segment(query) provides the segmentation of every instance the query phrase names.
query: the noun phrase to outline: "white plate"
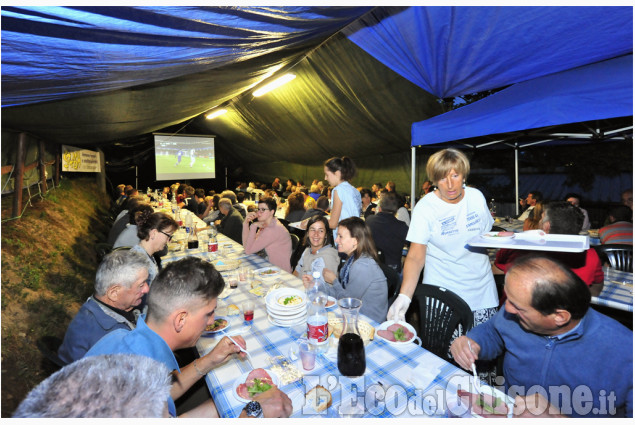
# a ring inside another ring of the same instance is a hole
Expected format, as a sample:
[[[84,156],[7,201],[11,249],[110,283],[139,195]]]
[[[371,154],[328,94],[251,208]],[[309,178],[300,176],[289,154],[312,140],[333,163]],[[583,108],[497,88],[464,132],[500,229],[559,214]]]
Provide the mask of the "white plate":
[[[324,307],[328,310],[329,310],[333,309],[337,307],[337,299],[331,296],[328,296],[328,301],[333,301],[331,302],[335,303],[330,306],[329,306]]]
[[[256,274],[262,278],[268,278],[277,277],[280,273],[280,268],[273,266],[269,267],[266,267],[255,270],[255,274]]]
[[[277,313],[269,310],[267,311],[270,316],[275,319],[279,321],[290,320],[304,316],[308,313],[306,309],[303,309],[296,312],[293,312],[288,314],[287,315],[285,311],[285,314]]]
[[[514,239],[515,235],[503,236],[498,236],[498,232],[488,232],[481,235],[482,238],[490,240],[491,239],[495,240],[498,242],[502,243],[506,242],[510,242]]]
[[[215,336],[216,334],[221,333],[228,330],[231,326],[231,322],[229,318],[228,317],[218,316],[220,317],[215,317],[215,320],[222,319],[226,320],[227,321],[227,325],[223,328],[218,330],[212,331],[204,331],[201,336],[208,337]]]
[[[238,386],[246,381],[247,377],[251,371],[246,372],[236,379],[233,385],[232,390],[234,397],[239,401],[244,403],[248,403],[252,400],[246,399],[238,395],[237,390]],[[276,386],[279,386],[279,379],[277,375],[273,371],[265,369],[266,372],[271,376],[272,380]]]
[[[280,288],[271,292],[265,299],[267,307],[273,310],[282,311],[297,310],[305,306],[307,302],[307,298],[305,293],[297,289],[291,288]],[[302,300],[299,304],[291,305],[285,305],[278,302],[281,298],[285,298],[291,296],[299,296]]]
[[[269,322],[274,325],[276,326],[283,327],[292,327],[300,325],[306,323],[306,318],[304,317],[296,321],[284,322],[279,322],[274,319],[269,315],[267,317]]]
[[[416,340],[418,345],[421,345],[421,341],[418,337],[415,329],[409,324],[407,322],[390,320],[382,323],[376,330],[375,336],[392,345],[397,346],[403,346]],[[402,341],[398,342],[389,340],[381,336],[379,333],[380,330],[387,330],[388,327],[395,323],[400,325],[406,328],[413,333],[413,337],[406,341]]]

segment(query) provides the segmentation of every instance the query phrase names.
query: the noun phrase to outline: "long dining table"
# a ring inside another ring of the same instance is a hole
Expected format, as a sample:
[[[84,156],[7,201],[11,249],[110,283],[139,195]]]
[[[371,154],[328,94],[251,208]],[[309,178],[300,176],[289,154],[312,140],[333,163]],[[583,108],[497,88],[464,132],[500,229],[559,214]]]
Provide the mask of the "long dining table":
[[[226,288],[218,299],[217,316],[227,317],[229,325],[225,330],[227,335],[241,335],[246,342],[251,360],[234,356],[208,373],[205,379],[221,417],[238,417],[246,404],[236,396],[235,388],[250,370],[262,368],[275,373],[279,380],[279,387],[293,402],[293,417],[305,418],[312,417],[458,417],[470,415],[469,407],[457,400],[457,391],[473,389],[471,375],[413,343],[395,345],[376,337],[365,346],[367,369],[362,377],[350,378],[341,375],[337,367],[337,347],[330,343],[327,351],[318,355],[314,369],[308,372],[303,369],[300,360],[294,356],[298,339],[306,335],[306,322],[285,328],[275,325],[269,320],[263,291],[253,290],[250,283],[240,282],[235,289]],[[257,255],[246,255],[243,246],[218,233],[219,253],[208,253],[206,242],[197,249],[170,252],[161,259],[164,264],[188,256],[194,256],[213,261],[240,262],[240,266],[253,270],[272,267],[269,262]],[[333,399],[331,407],[319,413],[305,403],[305,394],[318,384],[328,389]],[[261,288],[284,287],[303,289],[302,280],[281,270],[274,278],[263,278]],[[195,346],[201,356],[208,354],[226,333],[220,332],[212,336],[202,335]],[[242,303],[249,300],[255,302],[254,317],[250,325],[243,321]],[[380,324],[360,314],[360,320],[364,320],[376,328]],[[233,271],[220,271],[226,279]],[[338,308],[334,307],[334,314],[341,317]]]

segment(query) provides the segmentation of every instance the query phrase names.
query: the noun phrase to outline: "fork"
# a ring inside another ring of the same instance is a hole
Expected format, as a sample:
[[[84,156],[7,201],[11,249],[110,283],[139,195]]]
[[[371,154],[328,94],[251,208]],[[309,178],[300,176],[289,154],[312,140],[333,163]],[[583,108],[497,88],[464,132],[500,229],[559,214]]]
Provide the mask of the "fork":
[[[240,351],[245,353],[252,368],[254,368],[252,360],[250,353],[239,344],[229,335],[225,332],[223,332],[224,335],[232,341],[235,345],[239,347]]]
[[[478,393],[482,393],[480,386],[480,380],[478,376],[474,362],[472,362],[471,366],[474,378],[474,386]],[[472,354],[475,354],[471,346],[470,339],[468,338],[467,340],[469,349]]]

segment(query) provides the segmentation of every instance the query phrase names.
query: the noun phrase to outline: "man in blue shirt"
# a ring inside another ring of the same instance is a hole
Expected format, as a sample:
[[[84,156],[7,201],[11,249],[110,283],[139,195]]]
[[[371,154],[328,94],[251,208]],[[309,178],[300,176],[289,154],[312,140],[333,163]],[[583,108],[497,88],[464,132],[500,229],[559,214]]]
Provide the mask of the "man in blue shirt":
[[[529,255],[517,259],[507,273],[505,281],[506,302],[503,308],[490,320],[470,330],[467,335],[457,338],[451,346],[451,352],[457,364],[468,370],[476,359],[494,359],[503,353],[505,386],[510,396],[516,396],[515,415],[621,417],[633,417],[633,333],[617,322],[589,308],[591,295],[586,284],[562,263],[544,256]],[[536,393],[542,393],[542,409],[522,412],[522,407],[530,405]]]
[[[91,347],[105,335],[117,329],[128,331],[134,329],[140,310],[136,308],[142,303],[143,296],[148,292],[149,288],[146,282],[148,276],[147,263],[143,255],[134,251],[123,250],[113,252],[105,256],[98,268],[95,280],[95,292],[82,306],[67,328],[62,345],[58,348],[58,355],[61,360],[68,363],[81,359]]]
[[[129,353],[148,356],[165,364],[169,370],[174,370],[175,379],[168,402],[170,416],[176,416],[174,401],[186,392],[200,379],[233,354],[245,355],[229,338],[225,337],[219,341],[212,351],[180,369],[172,351],[179,349],[193,347],[207,326],[213,324],[218,295],[223,291],[225,285],[222,276],[210,263],[195,257],[187,257],[178,261],[170,263],[162,270],[152,284],[147,301],[148,309],[147,316],[138,318],[137,327],[132,331],[114,331],[97,342],[86,355]],[[289,416],[292,411],[291,402],[287,396],[274,387],[255,398],[264,415],[270,417]],[[187,417],[219,417],[214,403],[211,399],[180,416]],[[246,343],[241,336],[234,336],[235,341],[244,348]]]

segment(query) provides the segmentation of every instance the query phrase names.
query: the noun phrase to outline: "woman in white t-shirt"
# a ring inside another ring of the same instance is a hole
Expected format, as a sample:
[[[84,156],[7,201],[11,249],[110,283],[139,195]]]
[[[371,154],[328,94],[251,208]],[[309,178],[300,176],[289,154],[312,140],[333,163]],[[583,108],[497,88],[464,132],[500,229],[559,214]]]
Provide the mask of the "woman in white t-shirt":
[[[430,196],[426,196],[417,203],[413,211],[407,239],[411,243],[404,267],[403,280],[399,296],[389,309],[388,319],[403,320],[414,293],[421,271],[425,265],[423,283],[447,288],[465,300],[474,313],[475,325],[486,321],[496,313],[498,305],[498,297],[489,259],[485,249],[468,248],[466,244],[468,240],[492,229],[493,220],[482,192],[464,185],[470,169],[469,161],[463,153],[454,149],[445,149],[434,154],[429,158],[426,169],[428,176],[438,188]]]
[[[349,183],[356,173],[356,167],[352,159],[345,156],[340,158],[336,156],[325,161],[324,166],[325,178],[333,188],[331,194],[331,206],[329,222],[329,226],[333,231],[333,238],[336,239],[338,223],[343,220],[349,217],[359,217],[361,213],[361,196],[358,190]]]

